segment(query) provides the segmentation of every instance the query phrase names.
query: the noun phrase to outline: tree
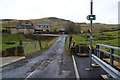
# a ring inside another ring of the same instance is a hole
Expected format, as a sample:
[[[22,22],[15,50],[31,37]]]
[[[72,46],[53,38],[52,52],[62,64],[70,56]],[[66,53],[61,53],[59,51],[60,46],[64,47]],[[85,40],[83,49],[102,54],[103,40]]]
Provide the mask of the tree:
[[[75,33],[75,34],[80,32],[80,26],[75,24],[76,23],[74,23],[70,22],[72,23],[67,23],[65,27],[65,32],[68,33]]]

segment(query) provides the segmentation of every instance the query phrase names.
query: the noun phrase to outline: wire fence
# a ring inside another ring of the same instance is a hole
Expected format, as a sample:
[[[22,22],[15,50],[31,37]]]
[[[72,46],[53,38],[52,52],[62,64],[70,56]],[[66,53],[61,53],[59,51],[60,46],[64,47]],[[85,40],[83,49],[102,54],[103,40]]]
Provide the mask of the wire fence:
[[[23,45],[25,53],[32,52],[39,50],[40,50],[40,46],[38,41],[33,41],[35,42],[23,42]]]

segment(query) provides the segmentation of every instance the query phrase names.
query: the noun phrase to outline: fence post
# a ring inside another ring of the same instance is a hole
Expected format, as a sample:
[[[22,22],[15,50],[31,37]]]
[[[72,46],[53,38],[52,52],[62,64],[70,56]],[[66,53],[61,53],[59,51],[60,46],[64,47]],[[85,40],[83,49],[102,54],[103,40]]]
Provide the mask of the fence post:
[[[3,51],[2,52],[2,57],[7,57],[8,55],[7,49]]]
[[[67,43],[67,38],[66,36],[65,43],[66,45]]]
[[[22,40],[20,40],[19,43],[19,45],[22,45]]]
[[[13,47],[14,52],[14,56],[17,56],[17,47]]]
[[[34,48],[36,51],[36,41],[34,44]]]
[[[111,48],[110,51],[110,65],[113,66],[114,64],[114,59],[113,55],[114,53],[114,49]]]
[[[72,36],[70,36],[69,41],[69,49],[70,51],[72,40]]]
[[[42,45],[40,39],[39,42],[40,49],[42,49]]]
[[[100,58],[100,51],[99,50],[100,46],[98,45],[96,45],[96,49],[97,53],[96,55]]]
[[[17,55],[20,56],[25,56],[24,49],[22,46],[17,46]]]

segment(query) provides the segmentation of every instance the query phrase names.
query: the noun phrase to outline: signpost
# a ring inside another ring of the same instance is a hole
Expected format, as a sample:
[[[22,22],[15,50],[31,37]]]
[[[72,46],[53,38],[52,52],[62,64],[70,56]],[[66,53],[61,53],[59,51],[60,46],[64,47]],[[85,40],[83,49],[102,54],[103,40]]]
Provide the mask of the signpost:
[[[96,15],[88,15],[87,18],[87,20],[95,20],[96,19]]]
[[[89,60],[89,67],[85,69],[88,70],[92,70],[92,64],[91,66],[92,62],[92,37],[93,39],[92,32],[92,27],[93,25],[92,24],[94,19],[95,21],[96,17],[97,16],[93,15],[93,0],[91,0],[90,5],[90,10],[91,8],[90,13],[91,14],[87,16],[87,20],[90,20],[90,47]]]

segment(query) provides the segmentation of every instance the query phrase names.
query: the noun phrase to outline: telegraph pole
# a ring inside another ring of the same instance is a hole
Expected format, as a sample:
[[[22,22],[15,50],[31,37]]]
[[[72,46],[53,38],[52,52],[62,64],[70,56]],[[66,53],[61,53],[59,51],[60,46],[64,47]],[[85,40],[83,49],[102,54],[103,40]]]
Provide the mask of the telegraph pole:
[[[88,70],[92,70],[92,64],[91,66],[92,62],[92,37],[93,39],[92,33],[93,21],[93,19],[94,21],[96,17],[95,16],[94,14],[93,16],[93,0],[91,0],[90,5],[90,15],[87,16],[87,19],[90,20],[90,30],[89,28],[90,36],[90,44],[89,49],[90,47],[89,56],[89,67],[85,69]]]

